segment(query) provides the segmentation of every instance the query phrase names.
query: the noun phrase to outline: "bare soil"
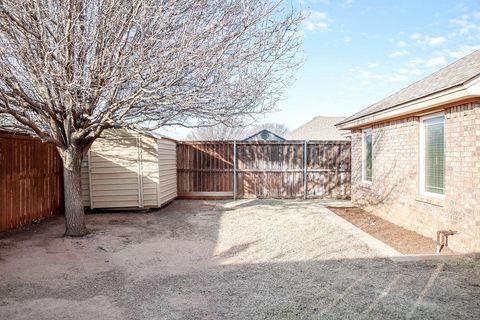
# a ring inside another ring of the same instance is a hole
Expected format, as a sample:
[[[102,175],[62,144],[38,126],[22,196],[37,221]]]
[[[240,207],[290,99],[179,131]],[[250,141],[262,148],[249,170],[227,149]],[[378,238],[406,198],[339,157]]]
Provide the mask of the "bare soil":
[[[381,241],[387,244],[403,254],[432,254],[436,253],[436,241],[421,235],[413,231],[408,230],[392,223],[377,216],[369,213],[359,208],[353,207],[328,207],[331,211]],[[454,254],[448,247],[444,247],[440,254]]]
[[[108,213],[87,215],[87,223],[91,233],[85,238],[63,238],[64,222],[62,217],[50,219],[27,230],[0,236],[0,319],[263,319],[478,319],[480,314],[480,261],[469,258],[458,258],[441,261],[396,262],[378,257],[378,252],[368,246],[330,218],[333,214],[317,201],[253,200],[249,201],[177,201],[163,209],[149,213]]]

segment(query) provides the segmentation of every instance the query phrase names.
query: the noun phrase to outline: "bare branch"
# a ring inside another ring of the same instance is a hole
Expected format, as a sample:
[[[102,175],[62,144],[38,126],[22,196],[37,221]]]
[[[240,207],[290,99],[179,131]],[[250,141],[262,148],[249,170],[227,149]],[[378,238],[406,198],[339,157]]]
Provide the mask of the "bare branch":
[[[240,119],[250,119],[256,115],[270,111],[281,96],[284,88],[289,85],[299,60],[295,57],[301,41],[297,31],[301,17],[290,9],[281,1],[254,0],[202,0],[198,1],[134,0],[72,0],[0,1],[0,114],[9,115],[10,122],[56,144],[60,150],[66,150],[73,144],[86,149],[104,129],[116,126],[141,126],[153,129],[172,125],[197,126],[220,123],[231,124]]]

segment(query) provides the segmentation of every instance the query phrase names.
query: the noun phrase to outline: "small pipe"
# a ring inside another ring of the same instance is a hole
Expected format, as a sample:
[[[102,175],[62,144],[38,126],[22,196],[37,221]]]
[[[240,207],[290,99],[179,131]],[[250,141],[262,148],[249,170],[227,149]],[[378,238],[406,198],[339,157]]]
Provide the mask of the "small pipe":
[[[443,248],[444,247],[448,247],[448,237],[452,235],[454,235],[458,233],[457,231],[447,230],[441,230],[437,231],[437,242],[436,253],[439,254]]]

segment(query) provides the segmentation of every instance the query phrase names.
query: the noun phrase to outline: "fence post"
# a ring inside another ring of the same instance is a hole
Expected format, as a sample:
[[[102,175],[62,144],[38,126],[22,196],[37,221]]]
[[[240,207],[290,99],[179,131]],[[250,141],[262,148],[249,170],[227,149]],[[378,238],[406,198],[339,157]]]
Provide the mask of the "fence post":
[[[304,199],[307,199],[308,188],[307,183],[307,150],[308,140],[305,140],[304,143],[304,157],[303,161],[304,167]]]
[[[233,197],[235,201],[237,197],[237,143],[238,142],[234,141],[233,146],[234,150],[233,151],[234,155],[233,162]]]

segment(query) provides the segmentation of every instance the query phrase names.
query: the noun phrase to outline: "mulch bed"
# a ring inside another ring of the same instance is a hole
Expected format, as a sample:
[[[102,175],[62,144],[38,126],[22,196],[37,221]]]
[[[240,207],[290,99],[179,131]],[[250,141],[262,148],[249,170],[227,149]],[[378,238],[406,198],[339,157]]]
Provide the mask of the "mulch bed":
[[[327,208],[342,218],[348,221],[377,239],[392,247],[403,254],[432,254],[436,253],[436,242],[417,233],[403,228],[372,214],[366,212],[359,208],[352,207],[348,208],[340,207],[329,207]],[[449,248],[444,247],[441,252],[443,254],[454,254]]]

